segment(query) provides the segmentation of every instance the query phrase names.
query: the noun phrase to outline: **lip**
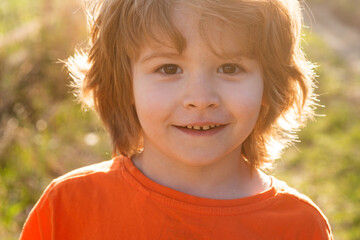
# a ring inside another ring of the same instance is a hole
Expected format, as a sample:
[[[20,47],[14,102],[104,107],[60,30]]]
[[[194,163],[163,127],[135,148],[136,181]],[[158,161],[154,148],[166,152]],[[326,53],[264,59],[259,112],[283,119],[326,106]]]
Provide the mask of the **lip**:
[[[174,125],[175,128],[184,133],[191,136],[211,136],[216,134],[224,129],[227,125],[225,124],[221,124],[221,126],[210,129],[205,131],[201,131],[193,129],[190,129],[179,126]],[[193,123],[191,124],[187,124],[185,125],[190,125],[194,126],[194,125],[198,126],[213,125],[219,125],[219,123],[201,123],[195,124],[197,123]]]

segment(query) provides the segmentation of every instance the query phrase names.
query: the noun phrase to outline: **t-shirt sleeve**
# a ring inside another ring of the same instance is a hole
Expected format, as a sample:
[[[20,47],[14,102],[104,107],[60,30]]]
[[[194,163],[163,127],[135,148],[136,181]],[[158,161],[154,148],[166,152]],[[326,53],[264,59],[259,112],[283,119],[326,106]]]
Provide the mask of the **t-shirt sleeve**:
[[[276,179],[275,180],[275,187],[278,189],[277,200],[272,206],[272,210],[276,212],[277,217],[270,223],[274,226],[274,231],[285,237],[283,239],[296,239],[319,240],[333,240],[333,236],[331,230],[330,225],[326,217],[317,205],[309,198],[305,195],[290,187],[285,183]]]
[[[326,217],[321,211],[311,200],[304,196],[295,196],[287,195],[284,199],[283,206],[288,209],[288,219],[294,219],[290,222],[292,222],[294,232],[287,236],[290,238],[296,236],[294,239],[322,240],[333,240],[333,238],[331,230],[330,225]],[[292,211],[289,210],[292,209]]]
[[[51,239],[52,225],[52,219],[51,208],[49,200],[49,195],[53,188],[54,182],[49,185],[40,198],[34,207],[31,211],[25,223],[21,234],[19,240],[30,240],[47,239]]]
[[[304,224],[304,226],[308,227],[303,230],[308,232],[305,235],[306,239],[321,240],[333,240],[333,236],[331,231],[330,226],[325,216],[321,214],[316,215],[312,220],[304,218],[303,220]]]

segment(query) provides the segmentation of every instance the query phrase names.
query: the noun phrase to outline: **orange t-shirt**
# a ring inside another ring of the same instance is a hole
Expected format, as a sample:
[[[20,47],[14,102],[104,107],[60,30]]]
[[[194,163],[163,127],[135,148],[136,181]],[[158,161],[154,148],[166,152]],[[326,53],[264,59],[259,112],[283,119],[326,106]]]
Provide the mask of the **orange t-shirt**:
[[[125,157],[117,157],[112,160],[93,165],[73,171],[53,181],[47,188],[40,199],[31,212],[26,222],[20,239],[24,240],[49,239],[87,239],[196,239],[302,239],[332,239],[330,227],[326,218],[315,204],[305,196],[299,193],[282,182],[272,177],[272,188],[256,195],[244,198],[229,200],[221,200],[209,199],[188,195],[161,185],[154,182],[145,176],[135,167],[130,159]]]

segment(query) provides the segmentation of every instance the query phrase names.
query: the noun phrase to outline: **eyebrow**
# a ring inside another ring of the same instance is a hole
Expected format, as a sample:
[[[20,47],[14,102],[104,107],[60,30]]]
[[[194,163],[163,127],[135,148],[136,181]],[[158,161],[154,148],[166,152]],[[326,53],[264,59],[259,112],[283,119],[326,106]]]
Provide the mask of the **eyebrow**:
[[[182,54],[170,52],[153,52],[153,53],[146,55],[142,58],[140,60],[141,63],[143,63],[151,60],[152,59],[161,57],[166,58],[173,58],[178,57]]]

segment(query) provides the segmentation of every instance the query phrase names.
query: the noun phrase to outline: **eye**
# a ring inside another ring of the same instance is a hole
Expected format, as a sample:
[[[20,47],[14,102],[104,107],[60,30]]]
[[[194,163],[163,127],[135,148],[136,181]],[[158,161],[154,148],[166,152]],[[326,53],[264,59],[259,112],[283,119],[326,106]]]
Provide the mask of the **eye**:
[[[234,74],[246,71],[238,65],[236,64],[226,63],[228,64],[224,64],[219,67],[217,71],[220,73],[229,74]]]
[[[178,65],[174,64],[167,64],[163,65],[155,71],[158,72],[159,72],[163,74],[173,75],[174,74],[182,73],[182,71],[180,67]]]

